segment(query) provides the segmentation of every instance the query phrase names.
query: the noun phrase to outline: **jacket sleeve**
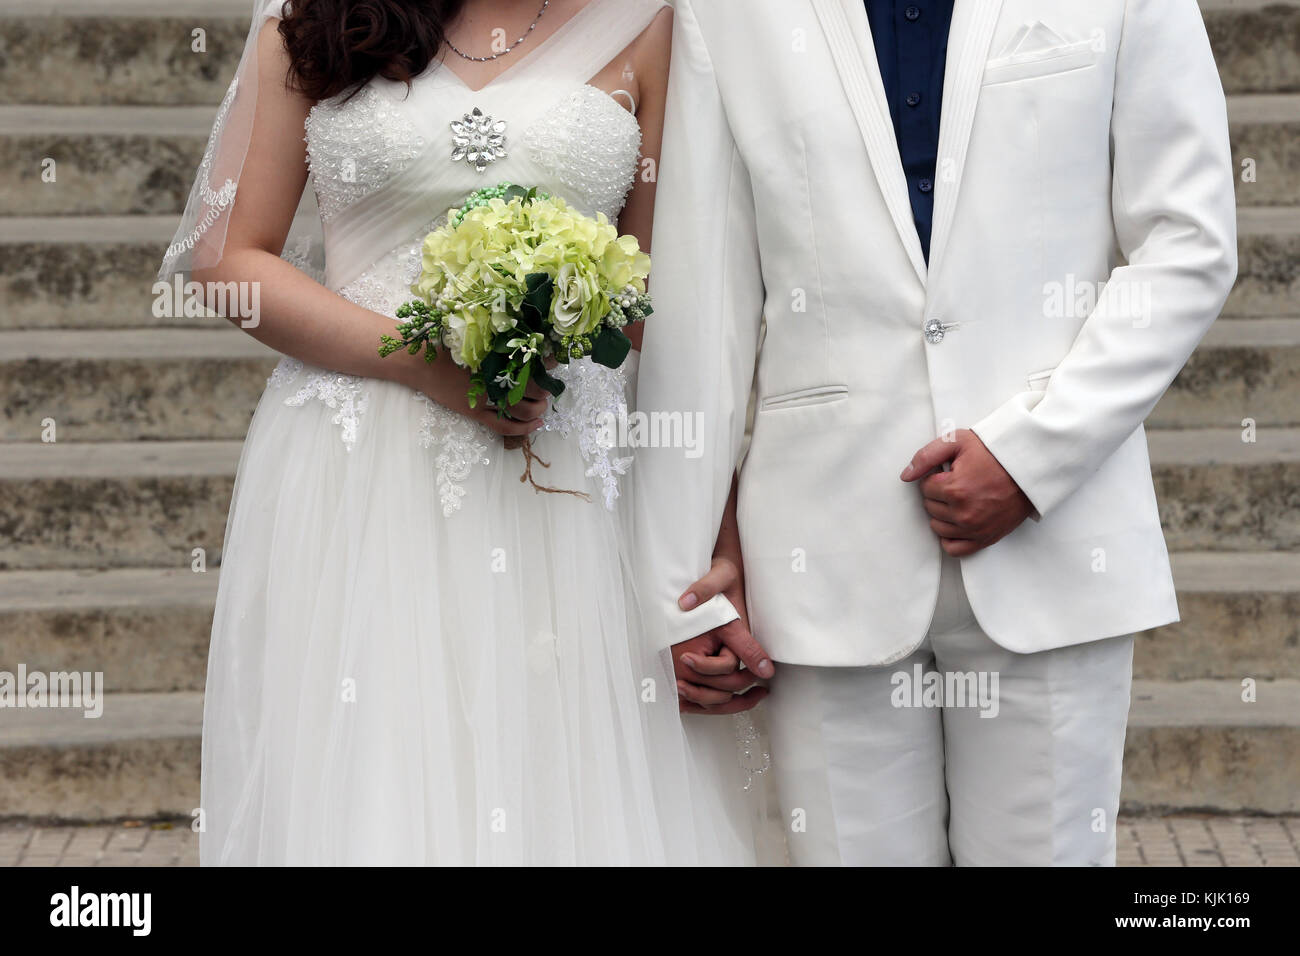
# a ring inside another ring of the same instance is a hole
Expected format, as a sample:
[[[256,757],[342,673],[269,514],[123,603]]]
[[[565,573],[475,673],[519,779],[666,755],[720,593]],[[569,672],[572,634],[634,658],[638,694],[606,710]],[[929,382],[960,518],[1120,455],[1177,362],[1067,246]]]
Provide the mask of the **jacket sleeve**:
[[[1111,130],[1113,215],[1116,238],[1126,263],[1112,272],[1108,284],[1036,406],[1029,394],[1017,395],[972,428],[1044,517],[1081,486],[1145,420],[1217,317],[1236,277],[1236,221],[1234,182],[1224,95],[1196,0],[1129,0],[1118,48]]]
[[[636,413],[655,446],[637,448],[635,507],[637,590],[649,639],[662,649],[737,618],[735,608],[721,595],[686,613],[678,609],[677,597],[710,568],[713,550],[744,434],[746,410],[753,377],[764,296],[758,254],[754,203],[749,177],[733,137],[704,33],[691,0],[676,2],[673,50],[654,224],[651,281],[655,312],[647,320],[638,379]]]

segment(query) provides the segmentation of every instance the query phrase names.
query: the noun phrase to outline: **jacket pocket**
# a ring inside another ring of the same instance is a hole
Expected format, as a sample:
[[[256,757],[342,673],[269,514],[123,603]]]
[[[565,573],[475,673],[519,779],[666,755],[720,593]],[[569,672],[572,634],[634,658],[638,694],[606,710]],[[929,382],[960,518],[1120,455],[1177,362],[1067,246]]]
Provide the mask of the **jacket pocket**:
[[[1027,381],[1029,390],[1034,391],[1045,391],[1056,368],[1052,368],[1029,375]]]
[[[1089,67],[1100,60],[1102,54],[1095,49],[1090,39],[1030,54],[1014,55],[992,59],[987,62],[982,85],[987,86],[1020,80],[1039,78],[1068,73]]]
[[[822,404],[826,404],[844,400],[848,394],[848,386],[836,385],[828,385],[801,389],[762,398],[760,404],[760,411],[780,410]]]

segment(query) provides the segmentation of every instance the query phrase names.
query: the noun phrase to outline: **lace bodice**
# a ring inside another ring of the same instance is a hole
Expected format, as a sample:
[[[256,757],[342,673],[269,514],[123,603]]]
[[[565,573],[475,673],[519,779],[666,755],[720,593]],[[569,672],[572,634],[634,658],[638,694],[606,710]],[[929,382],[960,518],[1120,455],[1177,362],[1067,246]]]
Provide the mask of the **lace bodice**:
[[[388,316],[411,297],[410,287],[419,273],[421,240],[474,189],[506,181],[536,187],[560,196],[582,211],[616,221],[638,171],[641,131],[636,119],[620,102],[587,81],[641,30],[661,5],[660,0],[595,0],[544,44],[484,88],[474,92],[445,64],[435,63],[410,86],[377,78],[355,94],[319,102],[311,109],[304,128],[308,158],[325,238],[325,283],[351,301]],[[602,415],[615,414],[624,401],[624,375],[583,360],[557,372],[570,387],[559,409],[552,408],[545,427],[574,438],[608,507],[618,496],[618,478],[629,464],[598,440]],[[464,492],[457,482],[500,441],[488,430],[416,394],[426,408],[417,440],[436,451],[445,513],[458,510]],[[343,443],[351,449],[361,433],[370,382],[284,360],[267,383],[291,406],[318,399],[333,410]],[[473,154],[476,143],[493,143],[490,152]]]

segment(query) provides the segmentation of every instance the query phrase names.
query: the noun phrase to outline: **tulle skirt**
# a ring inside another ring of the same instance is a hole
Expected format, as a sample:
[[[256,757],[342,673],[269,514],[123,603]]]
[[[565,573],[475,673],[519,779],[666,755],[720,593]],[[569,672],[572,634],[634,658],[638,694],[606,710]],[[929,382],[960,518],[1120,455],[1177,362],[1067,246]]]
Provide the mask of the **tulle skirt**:
[[[292,402],[311,370],[292,372],[260,401],[244,447],[227,529],[208,668],[203,737],[201,862],[212,864],[419,864],[458,865],[747,864],[754,861],[754,833],[730,719],[680,718],[668,656],[643,645],[627,571],[626,480],[615,512],[607,510],[572,437],[540,432],[534,446],[552,468],[538,472],[541,484],[591,492],[591,500],[537,492],[520,481],[523,458],[489,435],[478,449],[429,430],[429,402],[390,382],[362,381],[348,406],[343,395]]]

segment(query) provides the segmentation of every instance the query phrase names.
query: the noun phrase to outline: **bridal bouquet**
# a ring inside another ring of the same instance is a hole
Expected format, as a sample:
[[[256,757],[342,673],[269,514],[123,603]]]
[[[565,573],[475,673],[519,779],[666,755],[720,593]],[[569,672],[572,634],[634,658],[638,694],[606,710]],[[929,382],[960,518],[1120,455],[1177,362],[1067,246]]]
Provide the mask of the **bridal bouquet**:
[[[565,363],[584,356],[611,369],[622,365],[632,344],[621,329],[653,312],[645,284],[651,262],[632,235],[620,236],[602,213],[593,219],[571,208],[563,199],[509,183],[474,191],[460,208],[449,210],[447,223],[424,238],[421,272],[411,291],[418,297],[398,308],[396,336],[382,336],[381,357],[403,349],[432,361],[442,347],[456,363],[471,371],[470,407],[485,397],[503,417],[521,399],[530,380],[558,398],[565,384],[547,371],[553,362]],[[508,447],[527,447],[526,442],[507,442]]]

